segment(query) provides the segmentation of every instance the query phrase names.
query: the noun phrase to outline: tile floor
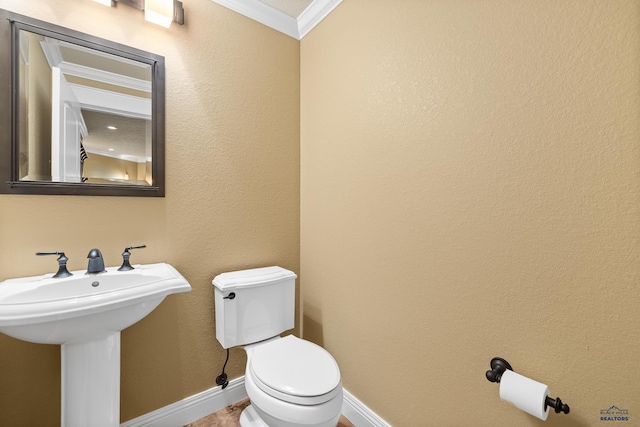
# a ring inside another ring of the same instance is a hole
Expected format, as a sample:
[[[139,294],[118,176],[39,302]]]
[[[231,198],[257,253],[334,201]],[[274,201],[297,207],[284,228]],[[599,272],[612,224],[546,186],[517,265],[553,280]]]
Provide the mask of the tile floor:
[[[244,400],[228,406],[208,416],[189,424],[184,427],[238,427],[239,425],[240,412],[250,403],[248,398]],[[355,427],[354,425],[343,416],[342,415],[340,421],[337,427]]]

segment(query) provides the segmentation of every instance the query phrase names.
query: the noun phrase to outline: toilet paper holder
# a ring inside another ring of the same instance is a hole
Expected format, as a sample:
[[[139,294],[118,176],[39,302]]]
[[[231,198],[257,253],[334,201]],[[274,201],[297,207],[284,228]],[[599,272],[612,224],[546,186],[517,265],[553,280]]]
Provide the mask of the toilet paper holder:
[[[486,378],[491,382],[501,383],[500,382],[502,375],[507,369],[513,371],[511,365],[505,360],[496,356],[490,361],[491,370],[486,371]],[[547,395],[545,402],[546,407],[549,407],[554,409],[556,413],[564,412],[564,414],[568,414],[570,411],[569,405],[563,403],[558,396],[555,400]]]

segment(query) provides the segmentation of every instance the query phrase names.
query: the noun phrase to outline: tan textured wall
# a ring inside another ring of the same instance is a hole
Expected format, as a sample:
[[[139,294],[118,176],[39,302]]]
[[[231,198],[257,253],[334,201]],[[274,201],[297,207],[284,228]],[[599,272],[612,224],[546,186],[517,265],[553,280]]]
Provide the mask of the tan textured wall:
[[[640,424],[640,95],[640,3],[636,0],[481,1],[429,0],[421,1],[345,0],[301,42],[301,265],[304,336],[323,343],[341,365],[345,387],[394,426],[535,426],[542,422],[499,400],[498,387],[484,378],[491,357],[504,356],[518,372],[549,384],[551,392],[571,404],[570,416],[550,414],[547,426],[600,426],[600,410],[615,405],[629,411],[630,425]]]
[[[224,361],[224,353],[215,337],[212,277],[227,270],[276,264],[299,272],[299,42],[207,0],[184,0],[186,26],[167,29],[145,23],[141,12],[122,5],[110,10],[90,0],[0,0],[0,7],[166,56],[166,110],[167,196],[163,198],[134,198],[51,196],[0,196],[0,279],[56,271],[55,259],[34,257],[37,250],[66,250],[72,270],[86,268],[86,255],[93,246],[101,249],[108,265],[118,265],[123,247],[146,242],[148,248],[133,253],[133,261],[140,263],[168,261],[184,274],[194,288],[191,293],[170,296],[150,315],[122,333],[122,420],[125,421],[215,386],[215,379]],[[0,426],[59,426],[60,384],[59,347],[29,344],[0,334]],[[234,348],[228,368],[231,379],[244,374],[245,352]]]

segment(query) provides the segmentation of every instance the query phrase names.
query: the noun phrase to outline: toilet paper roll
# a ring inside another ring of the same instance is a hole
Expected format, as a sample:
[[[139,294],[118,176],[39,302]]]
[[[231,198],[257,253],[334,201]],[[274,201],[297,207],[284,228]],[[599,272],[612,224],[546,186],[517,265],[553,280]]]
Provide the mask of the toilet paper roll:
[[[546,420],[550,409],[545,405],[545,399],[550,393],[547,385],[538,382],[514,372],[510,370],[506,370],[502,375],[500,382],[500,398],[512,403],[518,408],[542,420]]]

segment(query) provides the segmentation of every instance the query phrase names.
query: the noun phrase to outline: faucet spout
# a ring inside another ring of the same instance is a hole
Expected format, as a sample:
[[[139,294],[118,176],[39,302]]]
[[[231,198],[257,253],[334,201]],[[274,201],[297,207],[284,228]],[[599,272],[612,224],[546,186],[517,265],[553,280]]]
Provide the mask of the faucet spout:
[[[89,259],[88,263],[87,274],[96,274],[101,273],[106,271],[103,258],[101,253],[99,249],[95,248],[89,252],[87,258]]]

